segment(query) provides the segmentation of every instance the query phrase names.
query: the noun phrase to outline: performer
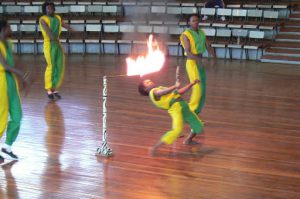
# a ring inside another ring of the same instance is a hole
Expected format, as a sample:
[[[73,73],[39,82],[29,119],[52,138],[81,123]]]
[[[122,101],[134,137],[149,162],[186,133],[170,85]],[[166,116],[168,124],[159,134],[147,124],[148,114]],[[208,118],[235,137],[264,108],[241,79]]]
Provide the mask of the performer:
[[[210,54],[215,58],[215,52],[210,46],[210,42],[206,38],[205,34],[203,30],[199,28],[199,15],[190,15],[188,19],[189,28],[187,29],[181,34],[180,39],[182,45],[185,51],[185,55],[187,56],[186,67],[187,72],[191,83],[198,79],[202,83],[194,85],[192,89],[192,92],[189,103],[191,110],[198,114],[200,113],[203,107],[205,101],[206,95],[206,76],[205,71],[201,63],[202,55],[208,48]]]
[[[62,27],[67,28],[65,29],[72,30],[69,26],[63,22],[60,16],[55,14],[55,8],[54,3],[50,2],[45,2],[42,6],[42,10],[44,15],[40,18],[39,23],[42,33],[44,40],[44,55],[47,63],[47,67],[45,73],[45,88],[47,92],[48,98],[51,100],[61,99],[57,89],[60,87],[63,79],[65,67],[65,59],[62,47],[59,41],[60,36]]]
[[[10,25],[4,20],[0,20],[0,139],[3,135],[6,128],[6,140],[1,150],[0,157],[0,164],[4,163],[4,157],[15,160],[19,158],[12,152],[11,147],[15,141],[19,133],[22,114],[18,82],[16,76],[17,75],[23,78],[25,88],[27,83],[27,81],[23,73],[19,70],[15,68],[14,63],[12,47],[12,44],[9,38],[11,36],[11,32]],[[8,122],[8,117],[10,119]]]
[[[182,131],[184,126],[184,122],[188,123],[192,130],[188,137],[185,139],[184,144],[190,145],[191,144],[198,144],[193,139],[196,135],[201,133],[203,129],[203,123],[195,113],[191,111],[187,102],[182,99],[181,96],[183,94],[192,87],[199,84],[199,80],[195,80],[195,81],[179,89],[180,83],[177,81],[175,85],[168,87],[157,86],[150,80],[144,80],[139,84],[138,89],[141,95],[149,96],[152,102],[159,108],[167,110],[170,115],[172,119],[172,130],[168,131],[160,140],[150,151],[151,155],[154,155],[157,149],[163,145],[167,144],[171,144],[178,138]]]

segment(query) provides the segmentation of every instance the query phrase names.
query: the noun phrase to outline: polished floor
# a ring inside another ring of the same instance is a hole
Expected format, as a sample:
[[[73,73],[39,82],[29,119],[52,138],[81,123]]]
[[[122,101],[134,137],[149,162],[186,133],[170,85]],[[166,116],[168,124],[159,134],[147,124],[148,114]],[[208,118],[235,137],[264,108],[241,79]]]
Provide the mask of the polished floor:
[[[156,157],[148,156],[149,149],[171,125],[167,112],[153,107],[148,98],[138,95],[136,87],[139,77],[120,77],[108,79],[108,137],[109,145],[113,150],[114,156],[108,159],[95,155],[97,147],[101,145],[102,109],[101,105],[102,75],[117,75],[125,73],[125,56],[88,56],[72,55],[67,57],[67,65],[64,83],[60,91],[64,99],[50,104],[43,89],[43,74],[45,63],[42,56],[26,56],[16,57],[16,64],[24,70],[32,71],[34,82],[27,97],[22,98],[24,115],[20,134],[13,148],[21,160],[3,166],[0,170],[0,199],[66,198],[133,199],[256,199],[264,198],[289,199],[300,198],[300,66],[217,60],[204,60],[207,77],[207,100],[203,111],[200,116],[205,122],[205,135],[198,140],[203,143],[192,147],[182,145],[183,138],[179,138],[175,144],[161,149]],[[183,84],[188,81],[184,68],[184,59],[169,58],[166,67],[160,72],[148,76],[159,84],[170,85],[174,82],[176,64],[182,67],[180,78]],[[186,136],[189,131],[187,127],[182,135]]]

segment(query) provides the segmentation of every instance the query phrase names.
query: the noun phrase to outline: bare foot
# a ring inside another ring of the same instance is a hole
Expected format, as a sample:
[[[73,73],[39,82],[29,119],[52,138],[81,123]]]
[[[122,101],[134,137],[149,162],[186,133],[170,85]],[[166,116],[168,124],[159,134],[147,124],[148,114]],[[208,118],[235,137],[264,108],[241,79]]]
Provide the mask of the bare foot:
[[[186,140],[182,143],[186,145],[196,145],[201,143],[191,140]]]
[[[151,147],[153,148],[150,148],[149,153],[150,156],[155,156],[156,152],[156,148],[155,147]]]
[[[157,149],[163,145],[164,145],[164,143],[160,141],[152,147],[149,151],[149,153],[152,157],[153,156],[156,154]]]

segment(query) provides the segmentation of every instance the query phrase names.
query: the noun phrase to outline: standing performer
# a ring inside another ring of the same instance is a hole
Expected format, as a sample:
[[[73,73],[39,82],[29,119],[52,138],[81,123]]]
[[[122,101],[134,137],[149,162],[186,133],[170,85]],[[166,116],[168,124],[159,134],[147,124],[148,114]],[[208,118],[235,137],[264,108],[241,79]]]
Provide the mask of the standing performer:
[[[55,14],[55,8],[54,3],[50,2],[45,2],[42,6],[43,15],[44,16],[40,17],[39,23],[42,33],[44,40],[44,55],[47,63],[47,67],[45,73],[45,88],[47,92],[48,98],[51,100],[61,99],[61,97],[58,93],[58,89],[61,85],[63,79],[65,67],[65,59],[62,47],[59,41],[60,36],[62,27],[67,28],[65,29],[71,30],[69,26],[63,22],[60,16]]]
[[[6,128],[6,140],[1,150],[0,157],[0,164],[4,163],[4,157],[15,160],[19,158],[12,152],[11,147],[15,141],[19,133],[20,128],[20,124],[22,116],[22,111],[18,83],[16,76],[25,77],[21,71],[15,68],[14,63],[12,47],[12,42],[8,39],[11,35],[11,31],[10,26],[5,20],[0,20],[0,139],[3,135]],[[26,80],[23,78],[25,84],[24,85],[28,84]],[[11,119],[8,121],[9,117]]]
[[[190,110],[188,103],[181,98],[182,93],[183,94],[192,87],[199,84],[199,80],[195,80],[195,81],[179,89],[180,82],[179,84],[178,80],[175,85],[168,87],[157,86],[150,80],[144,80],[139,84],[138,89],[141,95],[147,96],[149,95],[152,102],[159,108],[167,110],[170,115],[172,119],[172,130],[168,131],[160,140],[151,150],[151,155],[154,155],[157,149],[163,145],[168,144],[172,144],[180,135],[182,131],[184,126],[184,122],[188,123],[192,130],[188,137],[185,139],[184,144],[190,145],[191,144],[198,144],[193,139],[196,135],[201,133],[203,129],[203,123],[195,113]]]
[[[180,39],[182,45],[185,51],[185,55],[187,56],[186,69],[191,83],[198,79],[200,80],[200,84],[196,84],[192,89],[192,92],[189,103],[191,110],[198,114],[200,113],[203,107],[205,101],[206,95],[206,76],[205,71],[201,63],[202,55],[208,48],[210,54],[215,58],[215,52],[210,46],[210,42],[206,38],[204,31],[199,28],[199,15],[190,15],[188,19],[189,28],[187,29],[181,34]]]

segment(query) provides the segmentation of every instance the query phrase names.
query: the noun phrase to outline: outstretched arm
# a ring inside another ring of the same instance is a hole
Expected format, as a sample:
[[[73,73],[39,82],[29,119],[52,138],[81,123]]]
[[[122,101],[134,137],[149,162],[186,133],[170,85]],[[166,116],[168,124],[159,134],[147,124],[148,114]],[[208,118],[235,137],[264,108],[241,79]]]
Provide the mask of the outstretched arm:
[[[195,80],[194,82],[190,83],[183,87],[178,90],[178,93],[182,95],[183,94],[187,91],[194,85],[200,82],[200,80]]]
[[[214,58],[216,58],[216,55],[214,50],[211,46],[211,42],[206,38],[206,47],[209,54]]]
[[[155,90],[154,93],[153,93],[156,98],[159,98],[164,95],[168,94],[172,92],[180,86],[180,84],[178,81],[176,84],[167,88],[160,90]]]
[[[63,27],[69,31],[74,31],[74,29],[68,24],[66,24],[62,19],[62,27]]]

